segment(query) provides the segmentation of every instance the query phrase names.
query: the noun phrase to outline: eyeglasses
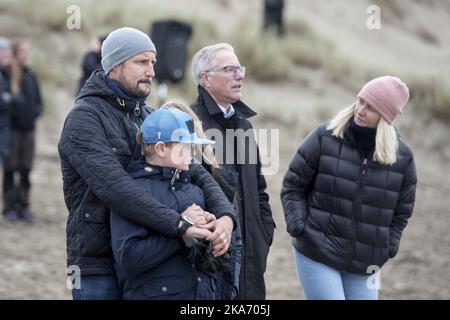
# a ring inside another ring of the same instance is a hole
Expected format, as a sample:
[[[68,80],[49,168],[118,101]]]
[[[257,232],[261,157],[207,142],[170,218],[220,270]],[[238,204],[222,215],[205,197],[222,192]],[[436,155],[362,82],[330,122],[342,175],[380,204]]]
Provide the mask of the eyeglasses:
[[[213,69],[205,71],[206,72],[208,73],[213,72],[223,72],[228,75],[231,75],[236,76],[236,75],[238,71],[243,75],[245,75],[246,68],[244,66],[240,66],[228,65],[230,66],[225,66],[217,69]]]

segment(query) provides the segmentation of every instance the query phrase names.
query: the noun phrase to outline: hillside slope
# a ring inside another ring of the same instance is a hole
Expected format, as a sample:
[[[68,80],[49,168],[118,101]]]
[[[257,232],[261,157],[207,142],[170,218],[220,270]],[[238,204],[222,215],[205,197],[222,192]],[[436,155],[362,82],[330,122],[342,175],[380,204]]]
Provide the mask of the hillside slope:
[[[43,81],[46,111],[38,126],[37,157],[33,174],[32,207],[37,216],[34,225],[0,223],[0,299],[70,299],[70,292],[65,286],[65,223],[67,214],[62,193],[62,183],[56,146],[65,116],[72,106],[74,89],[79,75],[79,64],[91,36],[122,25],[130,25],[147,30],[150,19],[167,15],[183,17],[202,27],[191,45],[196,47],[237,37],[235,29],[245,20],[249,29],[260,26],[260,15],[247,14],[261,12],[261,0],[242,1],[174,0],[168,2],[131,0],[125,8],[119,1],[99,1],[95,6],[89,1],[38,1],[0,2],[0,31],[5,36],[32,35],[34,66]],[[450,30],[445,26],[450,19],[450,6],[448,1],[396,1],[395,5],[376,0],[382,10],[382,28],[378,32],[366,29],[367,7],[373,1],[345,0],[324,1],[288,0],[286,15],[291,36],[305,36],[293,34],[301,21],[332,44],[332,48],[351,68],[342,67],[334,59],[317,68],[294,63],[289,79],[261,82],[249,73],[244,84],[244,100],[259,113],[253,120],[256,128],[279,129],[279,171],[266,177],[277,228],[268,263],[266,278],[268,299],[299,299],[303,297],[295,273],[289,236],[286,231],[279,195],[283,175],[293,154],[308,131],[354,101],[356,89],[367,75],[397,74],[403,77],[421,79],[427,84],[432,77],[444,83],[450,83]],[[401,134],[411,145],[415,153],[419,179],[415,212],[405,232],[398,256],[382,270],[381,299],[450,299],[450,239],[447,230],[450,225],[450,182],[447,175],[450,170],[449,124],[444,118],[438,119],[430,114],[427,106],[412,102],[398,122]],[[82,30],[74,31],[65,28],[67,6],[74,3],[80,6],[84,23]],[[190,101],[196,92],[191,81],[178,88],[171,87],[169,94]],[[285,57],[281,53],[263,61],[259,68],[279,63]],[[258,58],[261,54],[259,45],[253,55]],[[250,65],[255,61],[244,60],[241,64]],[[215,21],[220,21],[215,28],[210,25]],[[271,45],[277,45],[277,40],[271,40]],[[153,95],[150,103],[157,101]]]

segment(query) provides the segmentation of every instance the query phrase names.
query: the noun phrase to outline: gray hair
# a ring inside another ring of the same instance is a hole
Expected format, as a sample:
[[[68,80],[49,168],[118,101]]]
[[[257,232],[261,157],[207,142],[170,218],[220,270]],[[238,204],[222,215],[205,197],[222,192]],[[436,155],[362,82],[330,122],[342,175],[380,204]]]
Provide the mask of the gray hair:
[[[201,73],[209,70],[216,66],[212,66],[216,53],[221,50],[226,50],[234,54],[234,48],[230,44],[226,43],[217,44],[206,46],[201,49],[193,56],[192,63],[192,75],[197,85],[203,85],[201,78]]]

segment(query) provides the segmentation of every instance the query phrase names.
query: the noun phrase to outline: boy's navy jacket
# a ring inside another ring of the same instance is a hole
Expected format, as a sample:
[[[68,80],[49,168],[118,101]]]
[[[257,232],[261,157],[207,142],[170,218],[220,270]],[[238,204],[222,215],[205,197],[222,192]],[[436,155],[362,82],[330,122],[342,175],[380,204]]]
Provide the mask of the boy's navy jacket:
[[[206,293],[204,288],[206,283],[211,283],[210,279],[201,272],[196,271],[193,265],[182,251],[186,249],[181,238],[170,238],[123,218],[111,212],[111,235],[116,271],[123,294],[123,299],[196,299],[196,288],[201,281],[205,282],[199,288],[203,288],[201,294],[203,298],[213,298],[213,288],[206,286]],[[181,172],[177,174],[175,169],[151,165],[142,160],[131,162],[127,170],[133,178],[163,204],[181,213],[189,206],[194,203],[205,209],[205,203],[202,190],[197,186],[191,183],[188,172]]]

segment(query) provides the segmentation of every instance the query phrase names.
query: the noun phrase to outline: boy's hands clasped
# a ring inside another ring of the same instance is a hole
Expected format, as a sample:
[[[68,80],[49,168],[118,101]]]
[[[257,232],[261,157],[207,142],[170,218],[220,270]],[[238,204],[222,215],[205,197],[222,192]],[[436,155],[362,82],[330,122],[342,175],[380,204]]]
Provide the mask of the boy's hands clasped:
[[[230,244],[232,229],[233,231],[233,222],[231,218],[227,216],[224,216],[218,219],[212,214],[204,210],[199,206],[195,204],[191,204],[182,214],[186,216],[196,223],[193,226],[188,228],[183,237],[185,240],[189,238],[205,239],[213,244],[213,255],[217,257],[223,255],[228,249]]]

